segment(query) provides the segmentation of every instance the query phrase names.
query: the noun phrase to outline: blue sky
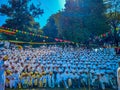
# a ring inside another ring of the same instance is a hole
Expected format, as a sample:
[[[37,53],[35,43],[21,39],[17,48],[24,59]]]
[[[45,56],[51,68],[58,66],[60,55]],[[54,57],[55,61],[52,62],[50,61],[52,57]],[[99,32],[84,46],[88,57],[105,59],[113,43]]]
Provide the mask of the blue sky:
[[[47,22],[47,20],[51,15],[56,13],[60,10],[64,9],[65,0],[34,0],[34,4],[35,3],[41,2],[41,8],[44,9],[44,14],[38,19],[34,19],[38,22],[39,22],[41,27],[45,26]],[[4,22],[5,24],[5,21],[7,17],[3,16],[0,15],[0,27]],[[7,0],[0,0],[0,4],[7,3]]]

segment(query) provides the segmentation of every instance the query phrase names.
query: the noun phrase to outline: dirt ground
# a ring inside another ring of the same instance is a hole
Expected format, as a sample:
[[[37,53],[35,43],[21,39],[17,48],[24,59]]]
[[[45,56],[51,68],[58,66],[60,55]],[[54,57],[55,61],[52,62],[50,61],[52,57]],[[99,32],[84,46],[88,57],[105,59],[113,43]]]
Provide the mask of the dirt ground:
[[[92,89],[82,88],[80,89],[76,88],[72,89],[74,88],[64,89],[66,88],[37,88],[29,89],[31,88],[27,89],[7,89],[9,88],[5,89],[6,90],[102,90],[100,89],[94,89],[90,88]],[[108,90],[118,90],[116,89],[105,89]]]

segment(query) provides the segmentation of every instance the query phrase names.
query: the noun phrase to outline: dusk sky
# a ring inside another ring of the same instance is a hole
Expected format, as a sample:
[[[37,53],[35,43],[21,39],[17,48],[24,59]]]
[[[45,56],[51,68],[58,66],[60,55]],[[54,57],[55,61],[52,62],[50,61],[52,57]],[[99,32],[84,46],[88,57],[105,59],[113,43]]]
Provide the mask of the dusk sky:
[[[39,22],[41,27],[45,26],[47,22],[47,19],[53,14],[57,13],[58,11],[63,9],[64,8],[65,0],[33,0],[34,4],[35,3],[41,2],[41,8],[44,9],[44,14],[38,19],[34,19],[38,22]],[[7,17],[5,16],[1,16],[0,14],[0,27],[4,22],[5,24],[5,21]],[[6,3],[4,4],[8,3],[7,0],[0,0],[0,4]]]

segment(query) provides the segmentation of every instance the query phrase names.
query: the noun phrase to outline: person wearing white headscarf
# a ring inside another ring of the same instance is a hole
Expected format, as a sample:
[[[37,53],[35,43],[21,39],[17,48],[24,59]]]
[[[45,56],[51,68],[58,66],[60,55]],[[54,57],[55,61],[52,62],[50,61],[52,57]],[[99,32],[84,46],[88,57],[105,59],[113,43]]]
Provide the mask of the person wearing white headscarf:
[[[53,72],[49,72],[48,77],[48,85],[50,88],[54,88],[55,86],[54,73]]]
[[[5,90],[5,79],[6,81],[5,74],[5,70],[4,63],[8,58],[8,56],[3,56],[3,58],[1,54],[0,61],[0,90]]]
[[[118,63],[119,66],[117,70],[117,80],[118,86],[118,90],[120,90],[120,59]]]
[[[3,60],[0,60],[0,90],[5,90],[5,77],[4,70],[3,66],[4,62]]]

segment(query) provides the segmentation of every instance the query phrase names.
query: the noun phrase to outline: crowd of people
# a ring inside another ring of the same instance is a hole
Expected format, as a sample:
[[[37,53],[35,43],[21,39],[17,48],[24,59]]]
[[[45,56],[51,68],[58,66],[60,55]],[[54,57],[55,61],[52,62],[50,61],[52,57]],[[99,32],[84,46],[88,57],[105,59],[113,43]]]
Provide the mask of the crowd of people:
[[[5,82],[5,87],[8,88],[47,88],[45,87],[53,88],[57,87],[66,88],[97,88],[101,90],[105,90],[107,88],[112,88],[113,90],[117,88],[117,77],[118,59],[120,59],[120,57],[115,55],[115,52],[113,48],[102,48],[90,49],[82,48],[78,47],[74,48],[71,46],[67,47],[63,47],[55,45],[51,45],[47,46],[43,45],[38,48],[31,48],[33,47],[26,48],[22,48],[20,49],[15,46],[9,47],[2,47],[0,50],[0,72],[1,74],[4,70],[5,71],[5,75],[4,76],[0,76],[0,82]]]

